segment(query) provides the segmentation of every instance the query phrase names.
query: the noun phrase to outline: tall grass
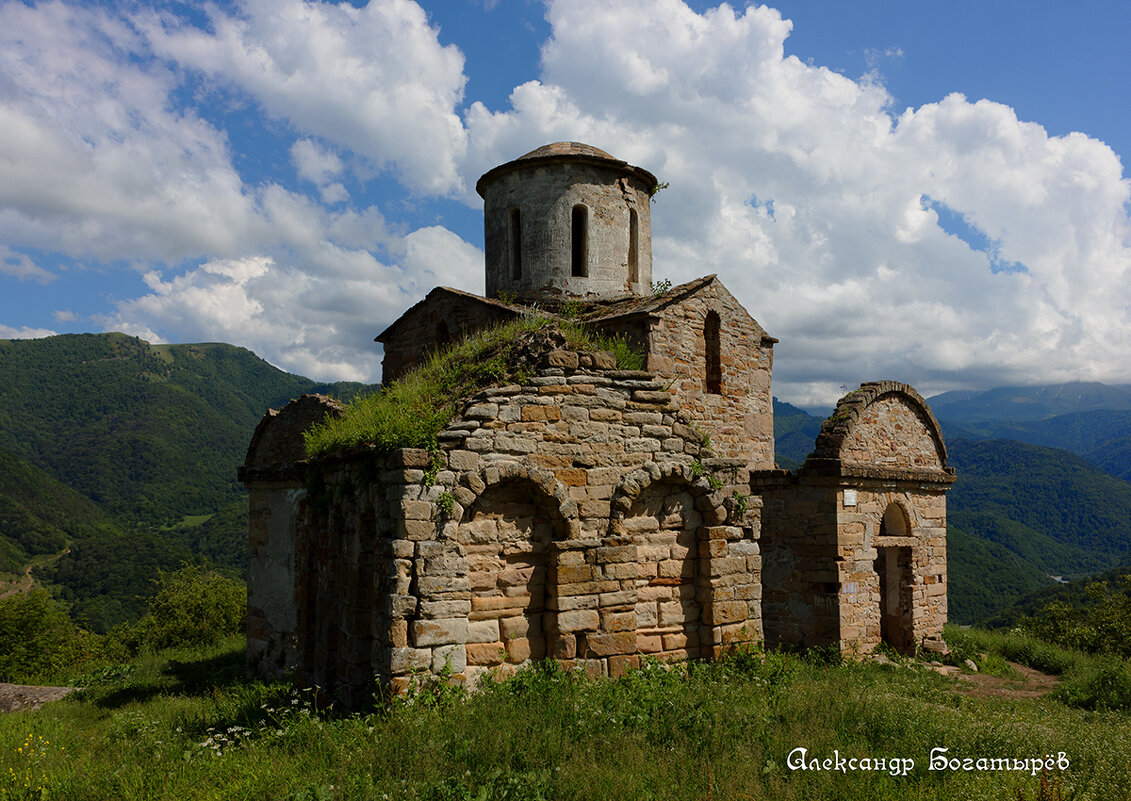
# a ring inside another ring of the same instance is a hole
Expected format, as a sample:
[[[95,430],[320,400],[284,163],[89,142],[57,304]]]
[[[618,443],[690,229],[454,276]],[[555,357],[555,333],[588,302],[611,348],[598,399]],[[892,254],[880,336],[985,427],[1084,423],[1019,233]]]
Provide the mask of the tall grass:
[[[955,626],[946,626],[945,636],[952,650],[955,664],[968,657],[982,662],[981,655],[995,656],[1050,674],[1060,676],[1062,680],[1051,696],[1069,706],[1089,710],[1113,710],[1131,713],[1131,662],[1111,654],[1094,655],[1044,641],[1022,630],[994,631],[979,629],[961,629]]]
[[[139,658],[129,670],[96,678],[86,691],[31,714],[0,716],[0,775],[24,775],[32,760],[17,749],[30,737],[45,741],[32,773],[49,798],[288,799],[785,799],[1010,799],[1038,797],[1041,777],[1025,772],[928,770],[928,754],[938,746],[957,756],[1026,758],[1066,752],[1070,769],[1050,772],[1047,781],[1075,799],[1123,799],[1131,796],[1131,728],[1128,715],[1076,711],[1050,700],[971,699],[956,693],[954,681],[917,668],[860,664],[831,665],[791,655],[742,652],[718,663],[664,667],[651,663],[619,680],[591,680],[547,665],[469,695],[458,690],[423,691],[366,714],[315,713],[310,695],[284,685],[243,682],[241,642],[231,641],[221,647]],[[800,746],[815,756],[912,758],[916,766],[905,776],[886,771],[802,771],[789,768],[789,753]]]
[[[642,369],[644,357],[623,339],[600,336],[581,322],[556,319],[538,311],[491,327],[429,355],[421,365],[392,384],[348,404],[340,417],[329,419],[304,434],[308,455],[313,457],[371,443],[381,452],[406,447],[434,447],[437,433],[450,422],[464,400],[482,388],[507,381],[524,379],[529,366],[516,361],[515,344],[521,334],[552,328],[564,335],[566,347],[573,349],[595,349],[612,351],[622,369]]]

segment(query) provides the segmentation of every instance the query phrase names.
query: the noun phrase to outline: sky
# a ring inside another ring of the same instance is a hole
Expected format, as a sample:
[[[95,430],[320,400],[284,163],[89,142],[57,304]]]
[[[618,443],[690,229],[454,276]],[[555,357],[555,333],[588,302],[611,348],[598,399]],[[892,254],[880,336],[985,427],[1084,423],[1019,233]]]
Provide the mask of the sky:
[[[891,379],[912,383],[926,396],[947,390],[1082,381],[1131,384],[1131,186],[1123,163],[1131,147],[1125,42],[1131,6],[1122,0],[912,3],[791,0],[768,6],[669,0],[372,0],[367,3],[261,0],[225,3],[89,2],[0,2],[0,337],[27,338],[63,333],[121,331],[154,342],[223,341],[248,348],[280,368],[319,380],[379,381],[381,352],[373,337],[437,284],[483,292],[482,202],[473,189],[479,174],[551,141],[581,140],[650,171],[669,184],[652,206],[654,279],[680,282],[714,272],[775,338],[774,395],[802,406],[826,406],[863,380]]]

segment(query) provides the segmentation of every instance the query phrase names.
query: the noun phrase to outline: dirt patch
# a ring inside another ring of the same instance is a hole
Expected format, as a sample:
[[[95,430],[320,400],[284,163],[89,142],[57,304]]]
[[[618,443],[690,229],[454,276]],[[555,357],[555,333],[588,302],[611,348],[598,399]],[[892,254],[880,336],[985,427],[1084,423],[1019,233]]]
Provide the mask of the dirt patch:
[[[0,683],[0,712],[9,712],[36,709],[47,702],[60,699],[76,689],[72,687],[48,687]]]
[[[1019,676],[1012,678],[1005,678],[982,673],[963,673],[959,675],[959,691],[967,695],[978,697],[997,697],[1017,699],[1027,699],[1043,697],[1053,690],[1058,682],[1058,678],[1015,663],[1009,663]]]

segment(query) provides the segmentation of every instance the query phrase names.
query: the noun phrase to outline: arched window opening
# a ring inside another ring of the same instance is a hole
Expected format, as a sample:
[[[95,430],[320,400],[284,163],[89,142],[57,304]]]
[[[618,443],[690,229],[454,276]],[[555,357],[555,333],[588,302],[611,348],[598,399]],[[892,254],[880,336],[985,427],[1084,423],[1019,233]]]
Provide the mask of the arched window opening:
[[[909,536],[910,532],[907,516],[902,507],[897,503],[890,503],[885,510],[880,525],[879,536]]]
[[[587,233],[588,211],[585,206],[580,204],[573,207],[572,212],[571,259],[572,264],[571,274],[575,277],[586,277],[588,273]]]
[[[522,255],[521,251],[522,241],[520,210],[516,207],[510,210],[510,276],[513,281],[522,278]]]
[[[629,209],[629,231],[628,264],[629,284],[635,284],[639,282],[638,249],[638,216],[635,209]]]
[[[711,310],[706,317],[704,329],[706,364],[706,387],[708,392],[714,394],[722,394],[723,376],[721,358],[720,323],[720,318],[717,312]]]

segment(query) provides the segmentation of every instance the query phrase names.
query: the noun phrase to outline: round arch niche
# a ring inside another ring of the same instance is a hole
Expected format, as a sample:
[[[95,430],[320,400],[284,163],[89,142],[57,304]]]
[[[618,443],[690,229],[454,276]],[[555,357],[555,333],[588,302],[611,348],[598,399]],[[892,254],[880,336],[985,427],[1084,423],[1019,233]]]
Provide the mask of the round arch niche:
[[[553,540],[561,538],[567,527],[558,510],[558,502],[545,494],[535,482],[522,478],[500,482],[487,487],[466,509],[460,522],[449,532],[466,552],[471,599],[467,653],[468,664],[489,667],[507,664],[515,666],[546,657],[546,634],[553,625],[548,607],[547,569]]]
[[[911,536],[910,520],[906,511],[900,503],[891,501],[885,509],[880,522],[879,536],[884,537],[894,536],[899,537]]]

